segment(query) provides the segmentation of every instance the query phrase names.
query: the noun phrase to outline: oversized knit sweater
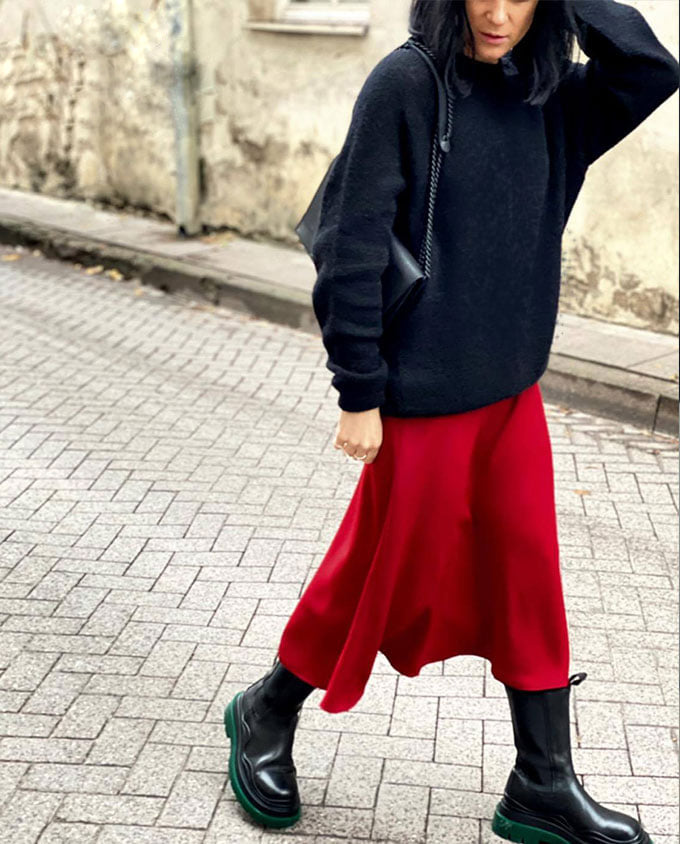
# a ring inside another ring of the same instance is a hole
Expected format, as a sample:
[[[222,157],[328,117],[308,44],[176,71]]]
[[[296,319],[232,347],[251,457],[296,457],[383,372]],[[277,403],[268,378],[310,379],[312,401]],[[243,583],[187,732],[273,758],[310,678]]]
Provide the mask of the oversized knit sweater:
[[[472,84],[470,96],[455,98],[451,150],[444,154],[434,213],[431,274],[416,301],[408,304],[389,328],[383,332],[381,278],[389,260],[392,229],[416,257],[425,231],[429,165],[437,109],[436,86],[431,71],[415,50],[395,48],[373,67],[356,98],[346,138],[326,186],[312,257],[318,274],[311,296],[340,408],[354,412],[379,407],[384,416],[425,416],[468,411],[519,393],[539,379],[547,367],[557,317],[561,269],[562,234],[589,166],[627,135],[680,87],[680,66],[636,8],[614,0],[575,0],[579,43],[588,61],[574,62],[543,106],[521,101],[526,92],[510,51],[496,64],[458,54],[456,67]]]

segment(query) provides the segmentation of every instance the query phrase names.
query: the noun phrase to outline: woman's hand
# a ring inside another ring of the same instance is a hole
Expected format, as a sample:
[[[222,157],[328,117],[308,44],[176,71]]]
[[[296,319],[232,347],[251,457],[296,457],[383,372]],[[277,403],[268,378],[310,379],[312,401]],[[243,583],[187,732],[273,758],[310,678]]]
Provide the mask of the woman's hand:
[[[379,407],[364,411],[356,412],[341,410],[334,443],[334,448],[343,449],[347,455],[366,463],[372,463],[375,459],[382,442],[382,421]]]

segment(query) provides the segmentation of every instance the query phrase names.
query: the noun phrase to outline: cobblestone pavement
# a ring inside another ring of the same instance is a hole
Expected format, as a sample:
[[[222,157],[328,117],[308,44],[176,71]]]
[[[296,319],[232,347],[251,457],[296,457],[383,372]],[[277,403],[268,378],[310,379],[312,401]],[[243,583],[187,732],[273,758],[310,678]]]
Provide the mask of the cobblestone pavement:
[[[270,668],[284,624],[323,555],[350,498],[362,467],[332,447],[337,408],[319,338],[74,267],[3,247],[0,251],[0,735],[0,840],[19,842],[279,842],[442,842],[460,844],[497,841],[489,821],[514,759],[507,699],[484,659],[466,655],[426,666],[418,678],[399,676],[380,653],[364,696],[353,710],[335,715],[319,709],[320,689],[305,704],[294,744],[304,818],[286,831],[262,830],[241,811],[226,780],[227,745],[220,718],[230,696]],[[555,464],[562,565],[571,636],[572,672],[586,670],[589,678],[571,692],[574,767],[595,799],[641,817],[657,844],[677,843],[677,601],[677,441],[547,404]]]

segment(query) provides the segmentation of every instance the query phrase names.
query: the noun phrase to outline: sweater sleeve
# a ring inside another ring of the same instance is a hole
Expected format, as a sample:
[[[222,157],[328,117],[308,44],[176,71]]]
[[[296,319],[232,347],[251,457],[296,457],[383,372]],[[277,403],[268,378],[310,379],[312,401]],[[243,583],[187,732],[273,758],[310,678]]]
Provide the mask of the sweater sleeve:
[[[328,356],[326,366],[334,374],[331,383],[338,392],[338,404],[342,409],[355,412],[375,408],[383,403],[388,367],[379,350],[379,340],[382,334],[382,298],[381,277],[390,260],[390,241],[399,195],[407,185],[402,169],[403,113],[397,74],[389,62],[389,53],[369,73],[356,99],[345,141],[333,164],[323,195],[319,227],[312,248],[312,257],[318,274],[312,292],[312,303]]]
[[[565,116],[574,152],[585,169],[632,131],[679,88],[680,66],[674,57],[660,42],[641,13],[635,7],[613,0],[570,0],[577,26],[577,40],[589,59],[585,63],[573,62],[562,83]]]

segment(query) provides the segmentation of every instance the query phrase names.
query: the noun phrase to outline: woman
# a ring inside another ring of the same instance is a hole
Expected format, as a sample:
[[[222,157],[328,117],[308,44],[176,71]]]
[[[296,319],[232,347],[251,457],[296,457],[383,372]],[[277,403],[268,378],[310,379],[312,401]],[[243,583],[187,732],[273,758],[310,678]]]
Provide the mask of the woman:
[[[312,297],[341,411],[333,445],[364,464],[354,495],[325,556],[284,629],[274,668],[230,701],[224,718],[231,741],[230,778],[238,799],[250,814],[268,826],[289,826],[301,816],[292,746],[302,703],[314,688],[326,689],[320,704],[328,713],[348,710],[360,699],[378,650],[404,675],[416,676],[423,665],[464,653],[485,657],[508,693],[517,757],[493,820],[493,832],[508,840],[576,844],[647,844],[651,840],[636,819],[596,804],[574,775],[569,746],[569,691],[585,674],[568,675],[569,647],[559,564],[550,441],[538,381],[546,368],[558,307],[562,233],[589,166],[634,129],[678,88],[678,65],[637,10],[616,0],[413,0],[408,30],[429,49],[455,98],[452,145],[443,158],[435,211],[430,275],[421,296],[383,333],[380,278],[387,264],[392,228],[415,255],[423,237],[432,133],[436,122],[436,85],[430,70],[415,50],[396,48],[375,65],[356,99],[348,134],[324,194],[321,223],[312,252],[318,274]],[[588,56],[587,64],[570,61],[575,39]]]

